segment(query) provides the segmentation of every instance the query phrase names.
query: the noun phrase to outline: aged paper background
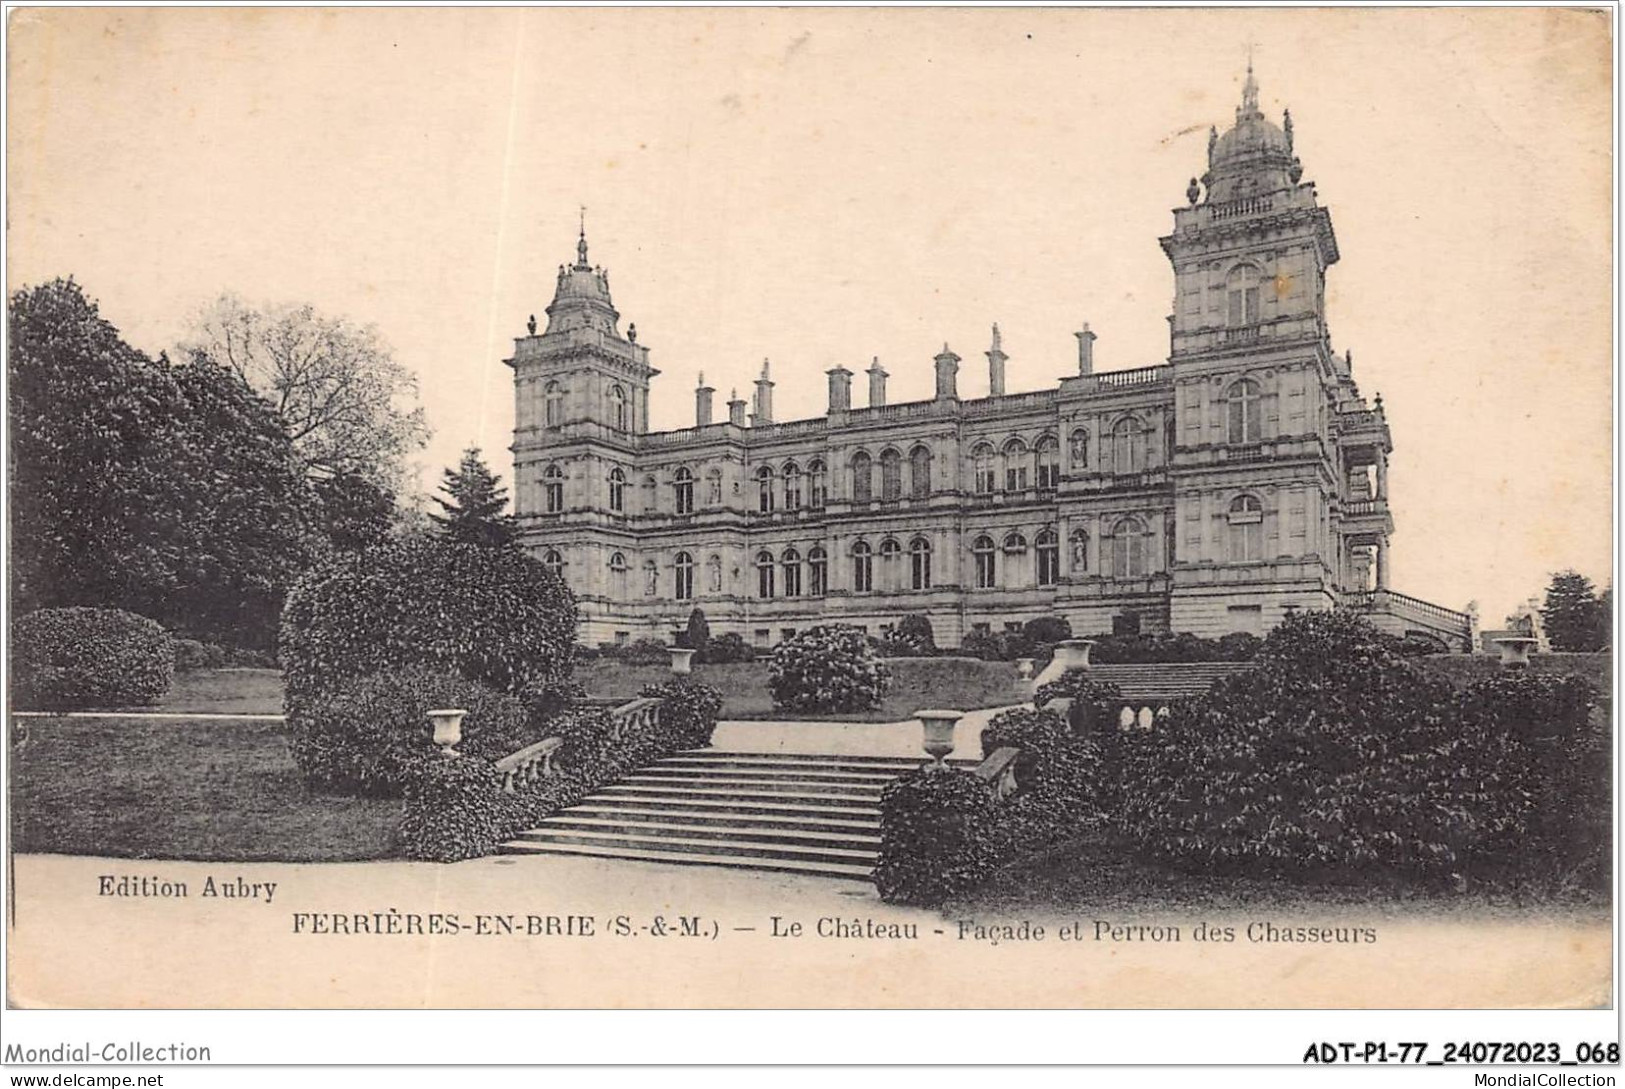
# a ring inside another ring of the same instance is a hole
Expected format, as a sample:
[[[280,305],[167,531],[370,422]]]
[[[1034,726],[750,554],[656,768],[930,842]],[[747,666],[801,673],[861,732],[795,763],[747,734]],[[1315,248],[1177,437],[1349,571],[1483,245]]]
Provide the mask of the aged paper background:
[[[1092,322],[1103,367],[1141,366],[1163,358],[1172,278],[1155,242],[1203,159],[1208,125],[1228,126],[1250,42],[1269,115],[1291,106],[1305,172],[1335,216],[1344,258],[1328,278],[1334,347],[1352,347],[1363,391],[1382,391],[1394,434],[1395,586],[1454,608],[1479,598],[1491,622],[1567,565],[1604,579],[1611,542],[1611,31],[1607,13],[1545,9],[1267,11],[160,10],[13,12],[10,44],[9,287],[73,273],[132,342],[154,353],[173,344],[192,309],[228,288],[253,299],[299,299],[378,324],[419,375],[436,437],[425,482],[469,442],[500,451],[512,422],[504,344],[545,301],[585,203],[595,256],[615,272],[617,301],[664,371],[653,427],[685,426],[695,373],[743,388],[765,354],[773,357],[784,419],[821,413],[824,367],[882,356],[898,402],[922,395],[940,341],[975,359],[993,319],[1005,330],[1013,390],[1044,387],[1069,368],[1076,323]],[[1054,946],[774,944],[758,932],[696,947],[293,935],[292,911],[685,912],[765,928],[767,916],[888,915],[881,905],[696,871],[568,867],[568,888],[528,881],[526,864],[207,867],[281,882],[284,899],[265,907],[98,900],[97,873],[202,873],[170,863],[18,858],[8,967],[13,1003],[50,1006],[549,1005],[1110,1005],[1133,1006],[1592,1005],[1609,997],[1611,948],[1606,919],[1384,916],[1375,948],[1089,947],[1071,960]]]

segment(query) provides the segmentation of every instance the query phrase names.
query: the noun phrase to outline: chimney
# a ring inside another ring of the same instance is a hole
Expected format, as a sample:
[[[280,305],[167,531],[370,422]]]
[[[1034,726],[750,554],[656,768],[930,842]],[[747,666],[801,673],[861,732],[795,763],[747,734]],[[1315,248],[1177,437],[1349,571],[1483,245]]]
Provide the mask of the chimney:
[[[769,361],[764,359],[761,375],[755,382],[755,394],[753,400],[754,418],[752,424],[767,424],[773,422],[773,414],[772,393],[774,384],[769,377]]]
[[[840,365],[828,370],[828,412],[844,412],[850,410],[851,382],[852,372]]]
[[[1002,396],[1005,392],[1005,363],[1008,357],[1002,350],[1000,330],[995,322],[992,327],[992,341],[990,350],[986,353],[989,366],[989,396]]]
[[[731,391],[731,397],[728,403],[729,411],[729,423],[735,426],[742,427],[747,426],[746,413],[746,402],[737,396],[737,388]]]
[[[695,393],[696,427],[702,427],[707,426],[712,422],[714,389],[705,383],[703,372],[701,372],[698,379],[699,383]]]
[[[1092,346],[1096,336],[1090,329],[1086,321],[1081,330],[1074,334],[1078,340],[1078,360],[1079,374],[1083,376],[1091,375],[1093,371],[1093,365]]]
[[[936,400],[957,400],[956,376],[960,357],[953,353],[945,341],[943,351],[935,357],[936,387]]]
[[[889,374],[881,366],[878,361],[878,357],[874,357],[871,367],[867,371],[869,378],[869,404],[870,408],[881,407],[886,404],[886,380]]]

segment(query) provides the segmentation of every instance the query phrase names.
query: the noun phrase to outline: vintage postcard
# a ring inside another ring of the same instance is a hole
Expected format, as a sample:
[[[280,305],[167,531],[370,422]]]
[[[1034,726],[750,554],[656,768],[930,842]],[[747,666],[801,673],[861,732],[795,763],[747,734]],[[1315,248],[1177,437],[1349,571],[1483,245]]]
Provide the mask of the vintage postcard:
[[[1613,1003],[1612,458],[1612,12],[1592,9],[914,9],[13,9],[8,30],[8,485],[7,1002],[16,1009],[468,1008],[1595,1009]],[[1618,1062],[1561,1034],[1480,1054],[1462,1040],[1382,1061]],[[209,1060],[117,1045],[82,1062]]]

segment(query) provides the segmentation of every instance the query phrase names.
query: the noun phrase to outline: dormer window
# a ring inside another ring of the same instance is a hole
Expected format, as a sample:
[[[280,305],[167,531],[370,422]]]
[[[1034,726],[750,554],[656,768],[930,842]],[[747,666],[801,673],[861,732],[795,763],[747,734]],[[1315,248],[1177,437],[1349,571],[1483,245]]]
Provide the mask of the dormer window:
[[[615,429],[624,431],[628,429],[628,403],[625,390],[619,385],[613,385],[610,391],[611,415]]]

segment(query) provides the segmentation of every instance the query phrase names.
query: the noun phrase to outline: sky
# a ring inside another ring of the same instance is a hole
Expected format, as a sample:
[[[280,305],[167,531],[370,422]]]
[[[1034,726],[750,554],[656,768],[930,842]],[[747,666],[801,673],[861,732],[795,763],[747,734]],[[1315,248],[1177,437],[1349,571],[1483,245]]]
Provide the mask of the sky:
[[[418,379],[434,439],[422,458],[426,488],[471,444],[511,479],[511,341],[549,302],[558,264],[571,260],[583,205],[593,263],[607,266],[616,303],[656,365],[653,428],[691,426],[696,376],[746,397],[764,358],[772,358],[779,419],[821,415],[827,367],[883,361],[893,403],[931,396],[932,358],[946,341],[962,356],[961,395],[984,395],[990,323],[1001,325],[1010,392],[1047,387],[1076,366],[1075,329],[1090,322],[1099,370],[1163,362],[1174,279],[1157,243],[1204,163],[1208,127],[1231,122],[1250,50],[1267,115],[1291,107],[1298,153],[1336,227],[1342,260],[1329,271],[1328,318],[1335,350],[1351,350],[1362,393],[1382,395],[1392,433],[1393,587],[1455,609],[1477,599],[1490,626],[1564,567],[1607,582],[1612,558],[1611,108],[1610,14],[1541,9],[1336,10],[608,9],[167,9],[14,11],[10,39],[7,278],[12,289],[72,274],[131,343],[152,353],[176,345],[200,307],[227,290],[256,303],[301,302],[375,326]]]

